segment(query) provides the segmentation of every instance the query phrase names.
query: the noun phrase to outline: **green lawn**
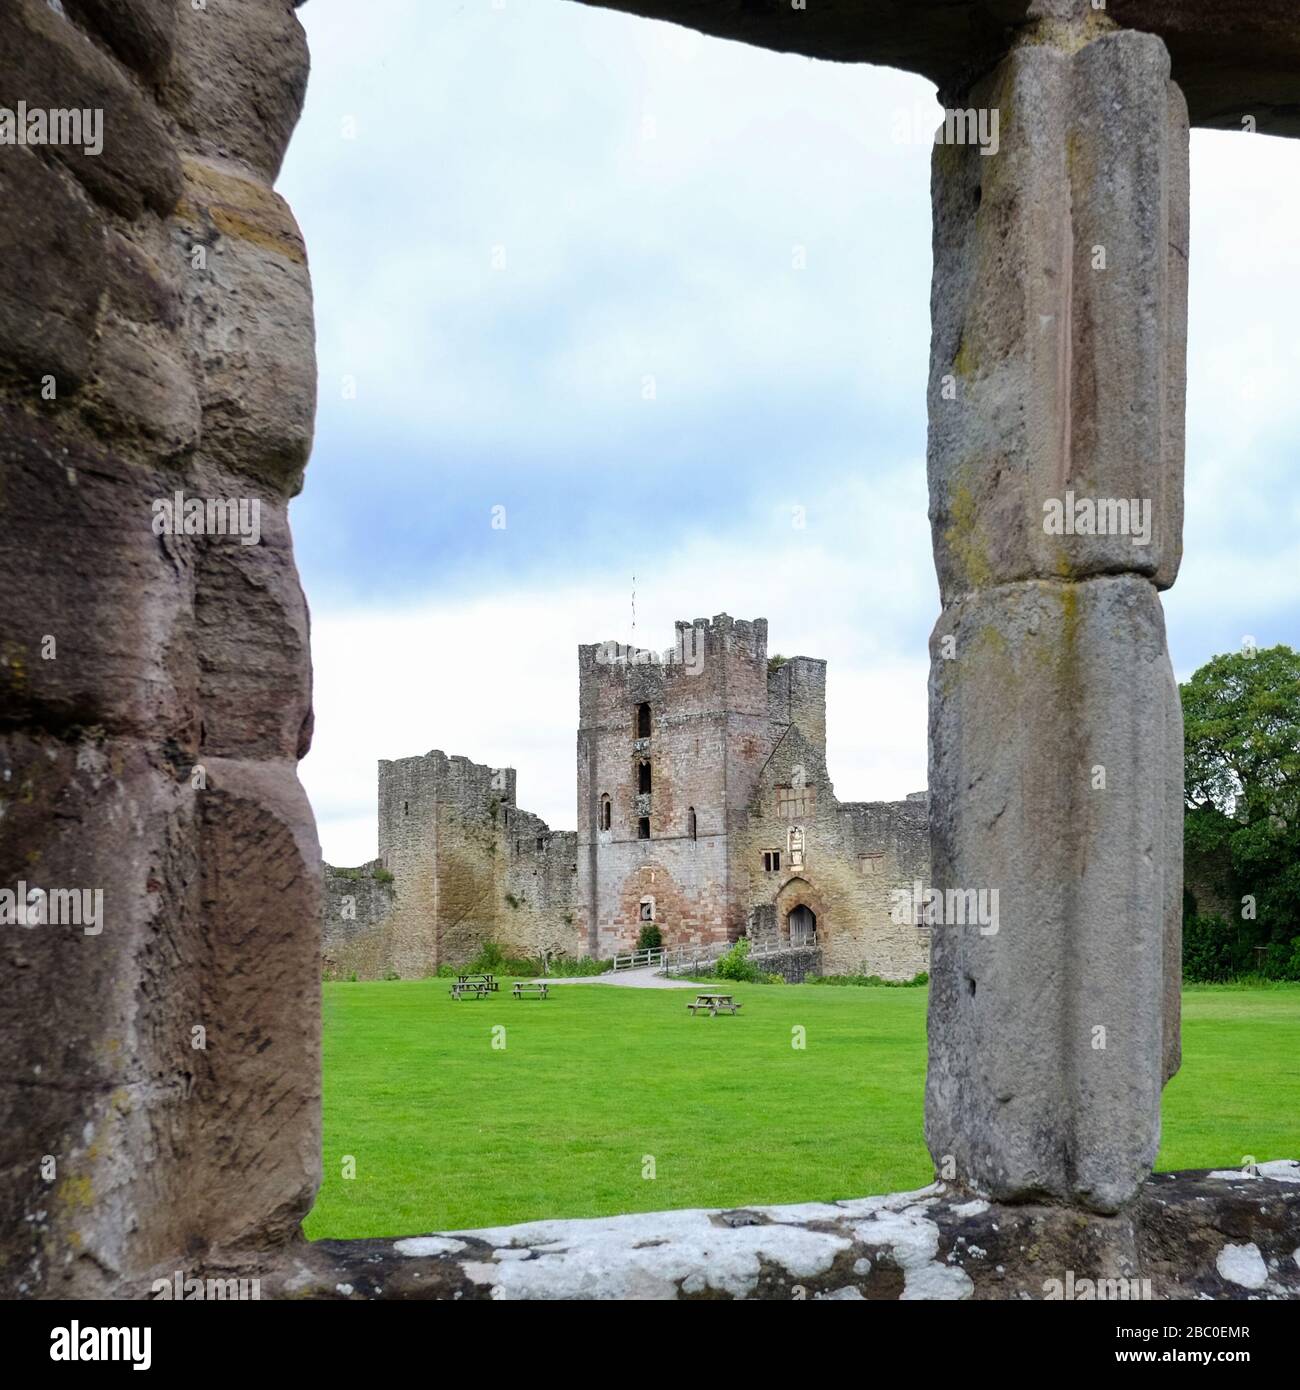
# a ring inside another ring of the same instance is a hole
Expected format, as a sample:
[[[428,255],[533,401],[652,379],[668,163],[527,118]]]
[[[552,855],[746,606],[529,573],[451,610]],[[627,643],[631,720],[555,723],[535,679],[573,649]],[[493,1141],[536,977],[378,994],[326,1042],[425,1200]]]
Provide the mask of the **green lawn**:
[[[926,992],[922,989],[736,986],[740,1017],[690,1017],[686,991],[559,986],[547,1001],[510,999],[507,986],[489,1000],[450,1001],[447,980],[328,984],[324,986],[324,1184],[305,1228],[312,1238],[397,1235],[559,1216],[587,1216],[675,1207],[823,1200],[918,1187],[932,1177],[922,1138]],[[1184,1066],[1166,1091],[1160,1168],[1238,1165],[1243,1158],[1300,1157],[1300,989],[1187,988],[1184,995]],[[791,1047],[794,1025],[806,1029],[806,1049]],[[496,1025],[505,1025],[505,1048],[491,1046]],[[355,1178],[342,1177],[345,1155],[355,1159]],[[655,1178],[642,1177],[647,1156],[653,1157]]]

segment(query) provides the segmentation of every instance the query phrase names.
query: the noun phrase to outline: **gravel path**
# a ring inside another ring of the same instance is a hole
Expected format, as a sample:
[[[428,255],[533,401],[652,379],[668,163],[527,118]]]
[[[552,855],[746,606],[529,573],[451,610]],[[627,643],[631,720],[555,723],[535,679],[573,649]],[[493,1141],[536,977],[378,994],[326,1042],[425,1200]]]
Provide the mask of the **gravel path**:
[[[699,985],[691,982],[671,979],[659,975],[649,968],[608,973],[600,976],[548,979],[550,985],[608,985],[620,987],[662,989],[701,989]]]

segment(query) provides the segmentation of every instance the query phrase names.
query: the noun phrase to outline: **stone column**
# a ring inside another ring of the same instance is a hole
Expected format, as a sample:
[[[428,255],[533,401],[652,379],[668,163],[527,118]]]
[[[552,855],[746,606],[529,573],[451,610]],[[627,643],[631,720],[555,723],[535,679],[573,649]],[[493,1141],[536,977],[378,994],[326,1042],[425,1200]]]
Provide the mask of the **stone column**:
[[[312,815],[295,772],[312,730],[308,619],[295,568],[286,512],[310,451],[316,386],[310,289],[302,237],[272,185],[300,108],[307,76],[306,40],[287,0],[246,0],[197,8],[164,0],[6,0],[0,8],[0,87],[6,103],[103,112],[102,149],[0,145],[0,534],[0,891],[102,897],[94,920],[75,925],[0,920],[0,1283],[7,1297],[112,1293],[154,1266],[170,1273],[242,1244],[262,1249],[293,1238],[319,1183],[319,852]],[[215,530],[207,502],[235,502],[242,535]],[[166,524],[177,493],[201,510],[178,530]]]
[[[1183,733],[1158,592],[1173,583],[1180,557],[1188,236],[1188,112],[1160,38],[1117,28],[1085,0],[1039,0],[1037,15],[994,71],[949,105],[987,113],[980,144],[939,143],[933,157],[934,243],[929,449],[930,514],[943,609],[931,639],[930,745],[933,887],[987,893],[985,922],[947,923],[933,930],[926,1139],[940,1174],[1006,1201],[1039,1196],[1112,1212],[1134,1197],[1158,1150],[1161,1086],[1178,1067]]]

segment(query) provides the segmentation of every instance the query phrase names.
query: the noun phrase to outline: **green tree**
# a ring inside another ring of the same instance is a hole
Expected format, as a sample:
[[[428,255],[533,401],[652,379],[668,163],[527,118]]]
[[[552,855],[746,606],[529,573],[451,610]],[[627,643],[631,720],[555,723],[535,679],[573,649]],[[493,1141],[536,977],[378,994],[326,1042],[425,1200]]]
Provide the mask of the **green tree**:
[[[635,950],[640,951],[651,949],[658,949],[663,945],[661,932],[659,926],[653,923],[645,923],[640,929]]]
[[[1299,958],[1293,943],[1300,932],[1300,654],[1281,644],[1265,650],[1217,655],[1180,688],[1185,726],[1185,845],[1189,861],[1224,863],[1233,897],[1253,899],[1255,919],[1247,915],[1218,941],[1205,917],[1195,917],[1199,905],[1189,903],[1185,924],[1193,950],[1185,952],[1185,966],[1195,978],[1220,977],[1231,968],[1249,968],[1253,946],[1267,947],[1264,969],[1269,975],[1291,975]]]

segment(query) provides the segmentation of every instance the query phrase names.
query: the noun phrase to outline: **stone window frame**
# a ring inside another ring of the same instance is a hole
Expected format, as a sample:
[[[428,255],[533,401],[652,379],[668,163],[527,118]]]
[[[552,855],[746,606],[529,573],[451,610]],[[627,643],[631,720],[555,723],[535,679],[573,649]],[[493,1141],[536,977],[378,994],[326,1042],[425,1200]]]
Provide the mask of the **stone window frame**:
[[[1255,90],[1251,83],[1255,73],[1255,67],[1251,60],[1259,56],[1259,49],[1268,38],[1266,33],[1247,56],[1234,65],[1233,71],[1248,74],[1244,77],[1224,78],[1229,91],[1223,92],[1216,84],[1206,83],[1202,62],[1194,52],[1186,54],[1176,44],[1175,80],[1182,82],[1195,97],[1192,113],[1193,124],[1209,124],[1216,111],[1209,110],[1207,102],[1211,99],[1204,94],[1208,86],[1219,113],[1225,110],[1249,110],[1253,104],[1252,99]],[[258,1249],[265,1251],[273,1247],[269,1243],[284,1235],[284,1217],[280,1214],[287,1211],[289,1218],[293,1219],[293,1203],[283,1198],[278,1190],[272,1190],[276,1205],[270,1215],[265,1215],[257,1209],[256,1197],[252,1198],[247,1208],[238,1212],[241,1233],[252,1232],[258,1239]],[[295,86],[300,88],[302,84],[291,79],[292,70],[288,65],[296,63],[298,72],[305,71],[300,46],[291,41],[280,46],[285,55],[285,66],[275,62],[266,75],[275,80],[269,81],[265,90],[272,96],[278,91],[288,94]],[[184,1141],[179,1141],[182,1147],[176,1155],[163,1154],[160,1161],[161,1173],[150,1174],[150,1181],[166,1187],[166,1181],[176,1174],[178,1181],[190,1175],[191,1169],[182,1165],[193,1162],[190,1150],[185,1147]],[[910,69],[923,57],[928,70],[931,51],[926,47],[923,52],[921,43],[912,31],[902,31],[900,19],[899,45],[905,64],[900,60],[900,66],[905,65]],[[892,46],[896,36],[891,25],[889,32],[880,34],[879,39],[874,34],[859,55],[859,61],[871,61],[878,55],[887,60],[899,56]],[[204,1219],[195,1233],[200,1239],[209,1238],[217,1247],[225,1233],[218,1223],[226,1214],[219,1199],[213,1202],[211,1211],[205,1210]],[[297,1160],[297,1155],[303,1148],[303,1143],[298,1143],[287,1159],[281,1159],[275,1150],[265,1156],[258,1150],[257,1155],[263,1169],[269,1166],[271,1170],[271,1178],[275,1180],[277,1162],[287,1169],[286,1176],[291,1179],[297,1179],[296,1169],[301,1166]],[[196,108],[193,113],[201,117],[195,124],[198,130],[186,120],[179,121],[181,148],[194,148],[193,139],[203,140],[208,133],[200,129],[206,124],[201,118],[204,113]],[[129,1232],[111,1229],[111,1223],[107,1234],[120,1237],[124,1248],[121,1260],[122,1269],[129,1271],[132,1267],[132,1260],[136,1253],[133,1243],[135,1227]],[[211,919],[220,924],[224,917],[237,915],[239,907],[230,905],[229,901],[224,897],[215,901],[211,908],[205,903],[205,921]],[[1175,173],[1169,180],[1172,186],[1167,201],[1172,204],[1174,213],[1186,212],[1185,179],[1179,185],[1177,167]],[[1108,34],[1104,42],[1116,45],[1127,44],[1133,48],[1139,41],[1149,45],[1153,41],[1145,35],[1136,36],[1121,25],[1114,35]],[[956,86],[957,76],[950,71],[946,62],[941,61],[943,54],[936,51],[933,56],[935,64],[943,69],[937,74],[941,90],[951,85],[955,91],[964,90]],[[232,1096],[237,1099],[241,1097],[241,1085],[247,1087],[255,1084],[256,1078],[251,1082],[246,1079],[243,1073],[238,1072],[233,1075],[228,1092],[223,1086],[222,1102],[230,1103]],[[254,860],[250,871],[252,875],[261,875],[262,882],[253,881],[253,887],[262,889],[264,893],[271,891],[276,885],[273,881],[272,872]],[[292,119],[277,123],[284,129],[284,139],[273,138],[274,132],[266,132],[266,140],[257,140],[257,145],[269,144],[272,157],[277,153],[276,146],[280,146],[280,154],[292,124]],[[218,817],[229,813],[223,808],[220,798],[223,794],[231,800],[229,792],[210,798],[215,804],[211,814],[217,829],[211,832],[215,837],[224,832],[225,822],[219,821]],[[936,1044],[951,1041],[941,1027],[936,1025],[933,1014],[930,1027],[932,1049],[931,1058],[933,1063]],[[1180,324],[1176,320],[1170,336],[1176,348],[1181,344],[1185,349],[1186,331],[1185,321]],[[999,61],[1009,68],[1018,60],[1023,59],[1028,49],[1021,47],[1007,52]],[[119,1198],[114,1193],[116,1209],[125,1212],[132,1211],[130,1203],[132,1195],[129,1182],[125,1182],[127,1192]],[[1184,414],[1181,399],[1174,398],[1169,412],[1175,426],[1181,426]],[[1106,691],[1085,680],[1084,692],[1091,695],[1096,688],[1098,704],[1109,710],[1111,706],[1105,704],[1107,696]],[[215,47],[216,60],[225,71],[237,71],[239,64],[230,61],[226,54]],[[1181,287],[1182,309],[1186,307],[1186,289],[1175,282],[1171,295],[1175,315],[1179,308],[1179,293]],[[1048,56],[1054,57],[1062,52],[1051,34],[1042,35],[1044,48],[1048,51]],[[238,128],[239,122],[229,122],[230,130],[221,132],[233,142],[243,142],[244,134]],[[299,1136],[294,1133],[294,1117],[291,1113],[286,1120],[283,1115],[279,1117],[282,1131],[288,1126],[287,1133],[296,1141]],[[313,944],[307,939],[312,915],[306,912],[302,917],[303,926],[298,931],[309,948]],[[332,1284],[325,1280],[322,1291],[333,1297],[333,1292],[347,1288],[349,1297],[352,1292],[352,1285]],[[307,1066],[313,1066],[312,1039],[308,1033],[305,1045],[299,1046],[299,1052],[307,1052]],[[1176,500],[1181,500],[1182,481],[1181,474],[1169,486]],[[263,161],[255,159],[250,163],[245,161],[244,172],[256,176],[258,167]],[[993,44],[997,37],[995,32],[990,31],[987,37],[990,45],[990,64],[998,50]],[[178,53],[176,68],[184,76],[184,59],[188,51],[182,48]],[[269,193],[269,184],[263,179],[252,177],[249,183]],[[292,117],[301,100],[301,91],[297,98],[288,100],[288,115]],[[275,808],[282,824],[286,823],[289,813],[283,805]],[[298,1058],[292,1057],[288,1061],[289,1070],[287,1074],[293,1080],[293,1067],[303,1064]],[[1031,740],[1028,744],[1028,754],[1037,757],[1040,753],[1039,745]],[[961,730],[964,711],[959,709],[956,717],[956,729]],[[935,748],[936,762],[942,766],[943,746]],[[983,1132],[979,1131],[973,1146],[977,1156]],[[285,285],[293,287],[292,272],[286,269]],[[285,755],[279,754],[277,760],[281,766],[272,770],[281,771],[286,761]],[[309,1253],[305,1250],[292,1252],[294,1258],[300,1260]],[[1152,30],[1156,42],[1161,42],[1162,28]],[[959,823],[957,833],[965,832],[968,839],[972,837],[963,824]],[[319,1060],[317,1055],[314,1060],[317,1084],[319,1081]],[[482,1251],[476,1247],[469,1254],[477,1259],[481,1257]],[[1177,1041],[1177,1016],[1173,1020],[1173,1040]],[[972,415],[975,420],[980,421],[978,400]],[[1176,450],[1180,462],[1182,455],[1182,444],[1177,442]],[[986,299],[992,301],[992,291],[981,291]],[[1080,68],[1089,55],[1085,52],[1078,62]],[[309,1120],[311,1095],[308,1095],[306,1108]],[[979,713],[979,702],[973,697],[975,714]],[[967,724],[973,723],[974,715],[965,714]],[[942,286],[936,266],[935,285]],[[185,967],[192,965],[188,959],[182,959],[180,964]],[[308,1142],[311,1138],[311,1130],[307,1129],[303,1131]],[[292,559],[287,567],[291,578],[293,574]],[[1122,1122],[1118,1127],[1122,1137],[1125,1128]],[[169,148],[162,152],[170,156],[175,153]],[[291,770],[284,773],[286,781],[292,776]],[[1294,128],[1284,133],[1296,134],[1300,131]],[[129,1133],[125,1143],[129,1144],[134,1135]],[[1184,69],[1192,80],[1184,81]],[[972,241],[975,250],[980,249],[980,243]],[[209,937],[216,938],[220,932],[210,932]],[[251,1153],[255,1148],[251,1141],[247,1147]],[[76,1218],[79,1223],[83,1218],[83,1213],[78,1213]],[[1103,303],[1101,309],[1109,310],[1109,303]],[[1080,668],[1086,673],[1089,667],[1084,663]],[[373,1264],[367,1264],[367,1272],[373,1271]],[[1166,575],[1167,583],[1172,583],[1172,575]],[[283,1029],[282,1033],[292,1034],[292,1029]],[[643,1232],[645,1226],[638,1224],[637,1230]],[[1184,108],[1183,116],[1184,128],[1187,114]],[[312,1175],[309,1170],[306,1175],[310,1183]],[[278,1058],[280,1066],[284,1065],[284,1058]],[[244,835],[244,844],[249,843],[249,837]],[[264,74],[259,70],[257,75],[260,80]],[[53,7],[61,14],[63,7]],[[146,1231],[139,1239],[143,1239],[150,1233]],[[300,1289],[301,1283],[289,1286]],[[310,811],[306,822],[310,828]],[[1063,56],[1068,59],[1074,55],[1067,53]],[[293,1048],[293,1041],[290,1035],[289,1046]],[[967,809],[963,803],[956,809]],[[458,1294],[462,1287],[457,1285],[455,1290]],[[1084,894],[1081,899],[1086,903],[1088,898]],[[358,1245],[352,1247],[359,1251],[363,1248]],[[82,24],[89,24],[92,20],[83,20]],[[1009,270],[1015,271],[1014,261]],[[262,36],[257,34],[256,38],[259,42]],[[1185,139],[1182,152],[1185,156]],[[196,1099],[195,1103],[196,1109],[200,1102]],[[1256,1199],[1252,1196],[1249,1200],[1253,1203]],[[264,1178],[264,1171],[257,1176]],[[964,195],[967,190],[958,189]],[[130,1153],[129,1146],[123,1152]],[[1067,1191],[1066,1198],[1073,1196]],[[1176,118],[1178,114],[1176,109],[1173,113]],[[1111,71],[1118,65],[1111,65]],[[312,969],[316,964],[311,960]],[[1149,1161],[1144,1167],[1150,1168]],[[306,288],[300,284],[296,288]],[[236,1107],[239,1112],[244,1107]],[[1106,210],[1099,205],[1101,212]],[[1048,749],[1049,757],[1053,750]],[[1175,882],[1181,881],[1175,876]],[[62,987],[66,981],[60,981]]]
[[[761,851],[763,859],[763,873],[769,873],[781,872],[781,850],[777,848],[769,848]]]

